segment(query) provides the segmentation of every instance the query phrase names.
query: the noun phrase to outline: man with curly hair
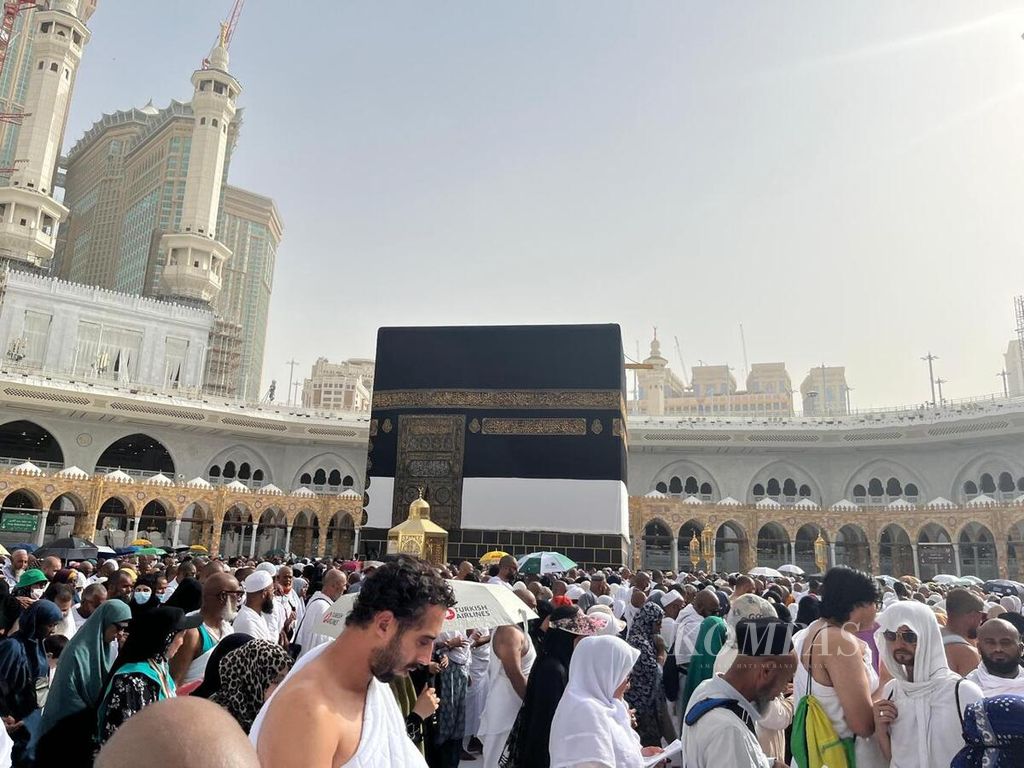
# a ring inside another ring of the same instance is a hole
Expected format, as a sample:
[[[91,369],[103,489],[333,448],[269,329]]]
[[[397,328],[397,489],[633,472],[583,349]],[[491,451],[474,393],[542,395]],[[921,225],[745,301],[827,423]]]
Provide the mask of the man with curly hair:
[[[341,636],[305,655],[263,707],[252,726],[249,737],[257,749],[261,764],[278,768],[400,768],[427,765],[407,734],[405,723],[387,683],[430,661],[433,648],[448,608],[456,602],[449,587],[430,564],[416,558],[402,556],[381,566],[373,575],[365,580]]]

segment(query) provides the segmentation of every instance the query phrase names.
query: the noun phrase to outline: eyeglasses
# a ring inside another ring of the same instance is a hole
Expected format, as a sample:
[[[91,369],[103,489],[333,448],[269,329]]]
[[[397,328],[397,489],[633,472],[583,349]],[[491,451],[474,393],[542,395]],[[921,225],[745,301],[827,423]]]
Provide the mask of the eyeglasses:
[[[893,642],[898,639],[907,644],[912,645],[916,645],[918,641],[918,634],[913,631],[905,630],[907,631],[884,631],[883,634],[884,639],[889,642]]]
[[[230,596],[236,599],[241,599],[245,596],[245,592],[241,590],[233,591],[226,591],[226,590],[219,593],[220,596]]]

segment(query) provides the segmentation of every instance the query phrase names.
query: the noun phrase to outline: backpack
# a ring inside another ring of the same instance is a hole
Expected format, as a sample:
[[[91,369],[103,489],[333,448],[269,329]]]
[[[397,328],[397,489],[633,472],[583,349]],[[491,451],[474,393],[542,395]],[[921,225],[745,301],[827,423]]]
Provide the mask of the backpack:
[[[801,768],[855,768],[854,738],[841,739],[817,698],[811,694],[813,643],[822,630],[820,628],[811,641],[811,650],[808,662],[808,679],[807,690],[795,710],[792,724],[791,749],[795,763]]]

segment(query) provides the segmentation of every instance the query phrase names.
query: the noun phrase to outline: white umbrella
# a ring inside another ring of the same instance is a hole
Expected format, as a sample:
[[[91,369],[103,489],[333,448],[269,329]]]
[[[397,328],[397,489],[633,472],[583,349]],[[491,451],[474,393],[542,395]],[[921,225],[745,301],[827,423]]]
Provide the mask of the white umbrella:
[[[963,581],[969,582],[973,585],[980,585],[985,582],[981,578],[974,575],[966,575],[961,577],[962,582]]]
[[[888,587],[892,587],[897,581],[895,577],[888,575],[880,575],[875,578],[880,581]]]
[[[802,575],[806,572],[801,568],[794,564],[785,564],[779,566],[777,570],[784,574]]]
[[[769,578],[780,578],[784,575],[780,571],[769,567],[759,567],[754,568],[748,572],[750,576],[755,576]]]
[[[519,624],[538,618],[537,614],[519,599],[512,590],[502,585],[451,580],[447,580],[456,598],[456,605],[448,610],[442,629],[464,631],[471,629],[482,629],[513,624]],[[314,628],[314,632],[336,638],[343,631],[345,619],[351,611],[359,593],[342,595],[325,613],[323,617]]]
[[[949,574],[939,574],[928,580],[937,584],[951,584],[957,582],[960,577]]]

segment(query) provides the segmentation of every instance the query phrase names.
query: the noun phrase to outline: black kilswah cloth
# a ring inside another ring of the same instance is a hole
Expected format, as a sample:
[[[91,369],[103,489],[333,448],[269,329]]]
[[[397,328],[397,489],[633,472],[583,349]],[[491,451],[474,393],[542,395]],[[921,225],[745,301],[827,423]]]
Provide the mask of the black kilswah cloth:
[[[782,656],[791,653],[793,649],[793,639],[794,628],[793,624],[776,618],[758,618],[737,622],[736,631],[738,653],[742,655],[759,657],[770,656]]]

